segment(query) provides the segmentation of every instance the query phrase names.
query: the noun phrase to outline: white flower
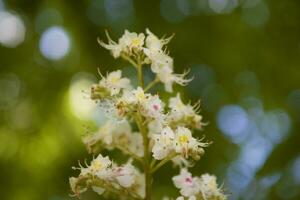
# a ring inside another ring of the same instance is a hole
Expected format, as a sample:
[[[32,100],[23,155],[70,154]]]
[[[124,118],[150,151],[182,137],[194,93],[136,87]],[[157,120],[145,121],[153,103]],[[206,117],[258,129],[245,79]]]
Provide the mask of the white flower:
[[[162,102],[159,98],[158,95],[153,95],[155,96],[149,96],[143,104],[143,108],[142,113],[145,117],[149,117],[157,119],[161,119],[163,116],[162,117],[163,108],[164,106]]]
[[[151,64],[151,70],[155,73],[157,74],[157,78],[165,85],[165,90],[169,92],[173,91],[172,87],[174,83],[176,83],[180,85],[186,85],[189,81],[190,83],[191,79],[185,79],[185,75],[186,76],[188,72],[186,72],[182,74],[175,74],[173,71],[173,59],[163,51],[162,52],[161,48],[163,44],[164,43],[155,36],[150,34],[147,38],[146,43],[146,45],[150,46],[148,48],[144,48],[144,52]],[[148,38],[149,42],[147,42]]]
[[[152,149],[153,157],[157,160],[161,160],[168,156],[169,154],[173,149],[173,147],[174,133],[170,127],[165,127],[164,129],[163,127],[161,134],[154,134],[153,137],[154,141],[154,145]]]
[[[150,118],[159,120],[163,120],[164,116],[163,113],[164,105],[157,95],[152,96],[151,94],[145,93],[143,89],[140,86],[136,89],[125,93],[122,98],[123,102],[126,102],[126,104],[136,105],[138,104],[142,115],[145,117],[149,117]]]
[[[101,99],[97,102],[96,102],[99,106],[100,109],[109,120],[116,122],[120,122],[124,121],[123,114],[124,113],[120,112],[120,107],[116,105],[118,105],[117,99],[107,98],[103,99]]]
[[[105,32],[108,39],[108,44],[107,44],[102,41],[98,39],[98,41],[100,45],[108,50],[110,50],[114,58],[116,58],[120,57],[120,55],[124,47],[121,45],[112,40],[109,35],[107,31]]]
[[[147,35],[146,40],[146,46],[148,49],[155,50],[161,50],[163,46],[169,42],[171,40],[172,36],[168,38],[164,39],[160,39],[155,35],[147,28],[146,31]]]
[[[134,98],[134,102],[140,103],[140,104],[144,103],[147,99],[149,95],[144,93],[143,89],[140,87],[139,87],[135,90],[131,92],[133,93],[135,100]]]
[[[136,89],[131,91],[125,92],[121,99],[121,103],[122,101],[124,106],[125,103],[129,109],[129,111],[135,111],[138,109],[144,117],[148,118],[150,122],[150,120],[154,120],[163,121],[165,117],[163,113],[164,109],[164,105],[162,101],[160,100],[158,95],[152,95],[144,92],[144,91],[140,86]]]
[[[70,177],[69,180],[70,186],[72,191],[75,192],[76,191],[76,187],[78,180],[78,178],[74,177]]]
[[[122,74],[121,70],[116,70],[118,71],[114,71],[108,74],[106,78],[104,77],[102,77],[102,79],[99,84],[101,86],[105,88],[107,88],[110,93],[111,96],[118,94],[119,94],[120,90],[123,89],[131,89],[130,80],[126,78],[122,78]]]
[[[144,52],[146,56],[147,56],[151,63],[151,69],[154,73],[158,73],[162,69],[166,67],[167,68],[173,71],[173,59],[169,56],[160,50],[154,49],[146,49],[145,47]]]
[[[78,196],[80,194],[86,191],[87,189],[87,187],[83,187],[79,185],[79,180],[80,182],[79,178],[74,177],[70,177],[69,180],[70,187],[73,193]]]
[[[218,190],[217,182],[216,181],[216,177],[213,175],[208,174],[204,174],[200,176],[201,180],[201,184],[203,191],[203,192],[208,193],[212,193],[217,190]]]
[[[100,154],[99,154],[96,159],[92,160],[91,165],[90,164],[89,169],[91,174],[96,176],[101,179],[106,179],[111,177],[111,169],[112,163],[108,156],[104,157]]]
[[[190,130],[184,127],[178,127],[176,130],[175,138],[174,142],[174,146],[175,150],[177,153],[182,153],[186,158],[188,155],[188,153],[189,149],[193,148],[197,143],[197,140],[194,138],[193,138]]]
[[[145,35],[142,33],[138,34],[133,32],[128,32],[130,31],[126,30],[125,31],[121,38],[119,39],[118,43],[112,40],[107,32],[106,31],[106,35],[108,39],[108,44],[107,44],[100,40],[98,40],[99,44],[103,47],[111,51],[112,54],[114,58],[116,58],[120,57],[121,53],[123,53],[131,55],[131,54],[133,50],[141,51],[144,44]]]
[[[155,134],[160,134],[165,124],[164,125],[164,120],[160,118],[157,118],[153,120],[148,123],[148,135],[151,136]]]
[[[178,92],[176,96],[169,99],[169,104],[170,112],[167,117],[167,121],[170,123],[175,123],[175,127],[177,125],[184,125],[189,126],[193,128],[201,129],[204,124],[202,121],[202,116],[198,114],[200,106],[199,102],[192,106],[189,104],[184,104],[181,99],[179,94]]]
[[[212,199],[225,200],[226,198],[226,197],[221,191],[217,184],[216,177],[213,175],[208,174],[205,174],[201,175],[199,183],[200,183],[200,187],[201,193],[204,199]]]
[[[157,72],[157,76],[159,80],[163,83],[164,83],[165,89],[168,92],[172,92],[173,90],[173,84],[176,83],[180,85],[184,86],[193,79],[185,79],[185,77],[187,74],[187,72],[182,74],[177,74],[173,73],[173,72],[172,68],[168,67],[169,66],[165,66],[160,68],[159,68]]]
[[[185,158],[192,156],[196,160],[200,158],[204,151],[202,147],[206,147],[207,145],[206,143],[202,143],[193,137],[192,136],[191,132],[188,128],[182,127],[178,127],[174,133],[170,127],[166,126],[167,127],[163,128],[160,134],[153,134],[152,136],[154,143],[152,149],[153,157],[157,160],[161,160],[167,157],[173,151],[182,155],[183,157],[182,159],[174,158],[174,162],[182,166],[182,165],[189,166],[190,164]]]
[[[198,177],[192,177],[191,173],[190,173],[186,170],[188,169],[182,168],[179,175],[173,177],[172,179],[175,186],[176,187],[179,189],[180,189],[180,194],[185,197],[190,197],[195,195],[200,192],[199,182],[197,178]]]
[[[130,162],[120,167],[116,168],[114,174],[115,172],[115,177],[118,183],[123,187],[128,188],[132,186],[135,182],[136,181],[137,173],[135,168]]]
[[[127,53],[129,53],[133,50],[142,50],[142,47],[144,44],[145,35],[142,33],[138,34],[134,32],[130,32],[127,30],[126,29],[123,35],[119,40],[119,44],[122,46],[126,48],[128,48],[129,52]]]
[[[108,149],[113,143],[117,143],[121,142],[121,138],[128,138],[131,132],[131,128],[129,122],[125,120],[121,121],[122,122],[117,122],[113,120],[107,120],[104,125],[100,128],[98,132],[85,136],[83,139],[84,144],[86,145],[90,153],[92,150],[93,146],[97,144],[98,142],[102,142]]]
[[[176,157],[172,158],[173,165],[175,166],[179,166],[180,168],[187,167],[192,167],[193,163],[188,160],[180,155],[177,155],[179,156],[174,156]]]
[[[128,103],[129,104],[142,104],[146,101],[149,96],[149,94],[145,94],[143,89],[140,87],[138,87],[138,88],[129,92],[125,93],[123,97],[124,101]]]
[[[102,140],[105,144],[109,145],[113,143],[118,143],[121,137],[128,137],[128,136],[131,132],[131,127],[128,121],[126,120],[121,121],[123,122],[117,122],[110,120],[108,120],[106,124],[101,128],[100,132],[102,135]]]
[[[169,100],[169,108],[170,108],[173,115],[171,116],[177,120],[189,115],[193,115],[194,114],[193,107],[189,105],[185,105],[182,101],[178,92],[176,96],[177,97],[171,97]]]
[[[204,124],[205,125],[208,123],[203,123],[202,120],[202,116],[198,114],[195,113],[193,116],[192,121],[193,125],[194,123],[194,128],[201,130]]]
[[[196,138],[192,137],[191,131],[188,128],[182,127],[179,126],[175,131],[174,148],[177,153],[181,153],[184,157],[184,158],[188,158],[188,156],[191,156],[196,160],[200,159],[200,157],[204,152],[203,147],[206,147],[210,144],[206,143],[203,143],[197,140]]]
[[[146,41],[146,48],[144,48],[144,52],[151,64],[151,68],[154,73],[158,72],[160,68],[165,67],[169,67],[172,71],[173,67],[173,59],[167,55],[163,49],[162,49],[164,45],[168,43],[171,40],[172,36],[168,38],[162,38],[160,39],[155,35],[148,29],[146,29],[147,36]]]
[[[157,73],[157,76],[159,80],[160,81],[164,84],[165,90],[168,92],[172,92],[173,90],[173,85],[174,81],[173,70],[170,68],[166,66],[165,66],[161,68],[160,68]]]

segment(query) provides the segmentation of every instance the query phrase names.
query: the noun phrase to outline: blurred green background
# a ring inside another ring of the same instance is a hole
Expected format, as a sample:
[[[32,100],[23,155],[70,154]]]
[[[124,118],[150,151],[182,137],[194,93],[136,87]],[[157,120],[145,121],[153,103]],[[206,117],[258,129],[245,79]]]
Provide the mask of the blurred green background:
[[[203,132],[196,133],[200,138],[204,133],[208,140],[214,141],[198,164],[192,169],[193,173],[198,174],[209,172],[217,175],[219,184],[223,184],[230,199],[300,199],[300,68],[300,0],[155,0],[149,1],[135,0],[86,0],[82,1],[60,0],[0,0],[0,200],[62,200],[71,199],[67,177],[78,174],[70,168],[77,165],[77,160],[92,159],[81,142],[80,138],[87,128],[94,130],[97,124],[104,120],[104,116],[83,91],[89,91],[89,85],[98,80],[97,67],[103,72],[114,70],[120,67],[134,81],[134,69],[124,62],[112,58],[107,51],[101,48],[96,41],[97,36],[104,39],[104,29],[108,30],[114,39],[120,37],[125,29],[141,33],[147,27],[159,36],[175,34],[174,38],[169,45],[170,55],[175,58],[175,68],[178,73],[190,67],[194,80],[188,87],[175,89],[184,93],[185,102],[201,99],[204,121],[209,122]],[[178,172],[169,164],[158,173],[154,183],[156,199],[168,194],[176,196],[177,192],[170,180],[172,175]],[[84,195],[83,199],[102,199],[91,192]]]

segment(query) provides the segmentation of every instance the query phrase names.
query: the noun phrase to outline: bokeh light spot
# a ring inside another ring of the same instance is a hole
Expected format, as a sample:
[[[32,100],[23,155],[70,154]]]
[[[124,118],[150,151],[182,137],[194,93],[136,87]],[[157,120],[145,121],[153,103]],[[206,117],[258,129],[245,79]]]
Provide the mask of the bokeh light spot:
[[[209,7],[215,12],[217,13],[221,13],[226,7],[227,3],[228,5],[228,0],[208,0]]]
[[[294,162],[292,168],[292,172],[294,179],[297,184],[300,184],[300,155]]]
[[[254,136],[243,146],[239,160],[240,160],[248,166],[254,171],[258,170],[265,162],[271,152],[273,148],[273,147],[272,143],[268,140],[262,137],[258,136]]]
[[[48,59],[53,60],[58,60],[62,58],[69,52],[70,48],[70,40],[68,35],[65,30],[61,27],[57,26],[53,26],[53,27],[48,28],[43,34],[40,40],[40,44],[39,45],[41,53]]]
[[[26,29],[24,24],[21,18],[11,13],[7,12],[0,12],[0,42],[3,46],[7,47],[12,48],[16,47],[24,41]]]
[[[220,111],[218,112],[217,117],[217,123],[220,130],[226,135],[230,137],[234,137],[239,135],[243,133],[246,129],[249,123],[248,116],[244,109],[237,105],[227,105],[223,107],[222,107]]]
[[[82,120],[91,120],[93,116],[93,112],[96,108],[96,104],[89,98],[88,94],[84,93],[84,91],[88,93],[91,85],[92,85],[94,80],[94,76],[88,73],[83,72],[79,72],[81,73],[76,74],[73,79],[70,86],[69,93],[69,105],[72,112],[76,117]]]
[[[287,136],[289,132],[291,125],[290,117],[289,116],[285,111],[281,110],[274,110],[276,111],[271,111],[266,113],[260,122],[260,125],[263,133],[265,137],[266,137],[275,144],[281,143]]]

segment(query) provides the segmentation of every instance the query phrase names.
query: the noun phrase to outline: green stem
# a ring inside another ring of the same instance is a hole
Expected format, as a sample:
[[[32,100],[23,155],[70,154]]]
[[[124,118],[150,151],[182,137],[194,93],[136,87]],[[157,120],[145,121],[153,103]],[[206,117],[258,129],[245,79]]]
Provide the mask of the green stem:
[[[145,92],[149,90],[150,89],[159,82],[158,78],[156,78],[146,86],[144,90]]]
[[[138,111],[136,119],[137,125],[141,133],[143,138],[144,152],[144,165],[145,181],[146,189],[145,194],[146,192],[145,200],[151,200],[151,191],[152,179],[152,175],[150,169],[149,151],[148,153],[149,145],[149,140],[146,128],[143,125],[143,119],[140,113]]]
[[[159,162],[156,166],[151,169],[151,174],[152,174],[165,164],[172,159],[178,154],[175,153],[173,153],[171,154],[167,157]]]
[[[151,161],[150,168],[153,168],[156,163],[156,160],[154,159]]]
[[[149,143],[148,132],[143,121],[144,120],[142,116],[139,111],[138,111],[135,119],[138,127],[142,135],[143,139],[144,152],[143,165],[145,177],[145,200],[151,200],[151,191],[152,179],[152,175],[150,169],[150,159],[148,149],[149,151]],[[140,58],[137,59],[137,62],[133,61],[131,58],[126,56],[127,55],[122,55],[123,58],[127,60],[133,65],[137,68],[137,73],[139,86],[143,88],[144,88],[144,84],[142,67],[142,63]]]
[[[132,59],[128,56],[124,54],[121,54],[121,57],[125,60],[126,60],[135,67],[137,67],[137,63]]]
[[[144,82],[143,77],[142,66],[140,62],[138,62],[136,66],[137,66],[137,71],[139,86],[142,86],[140,87],[144,88]]]

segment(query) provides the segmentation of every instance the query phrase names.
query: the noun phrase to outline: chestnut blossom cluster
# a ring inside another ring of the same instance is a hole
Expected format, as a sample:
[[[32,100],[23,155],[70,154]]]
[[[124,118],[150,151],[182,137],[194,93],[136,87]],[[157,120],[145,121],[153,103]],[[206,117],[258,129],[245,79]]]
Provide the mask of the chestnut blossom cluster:
[[[77,196],[86,191],[89,187],[101,196],[110,193],[119,195],[119,199],[151,199],[149,187],[151,187],[153,173],[170,160],[181,169],[180,175],[173,177],[173,181],[182,196],[176,199],[222,200],[227,198],[217,186],[215,177],[206,174],[199,177],[192,177],[186,168],[191,166],[192,162],[199,160],[204,153],[204,148],[210,144],[194,136],[193,130],[202,130],[204,125],[200,111],[200,103],[192,104],[183,102],[179,93],[171,95],[167,100],[161,99],[159,95],[148,92],[152,86],[161,82],[166,92],[173,92],[173,84],[186,85],[191,79],[185,79],[187,73],[177,74],[173,71],[173,59],[169,56],[166,46],[172,37],[159,38],[146,28],[146,34],[130,32],[126,30],[123,36],[116,42],[107,34],[108,42],[99,41],[100,45],[109,50],[114,58],[121,58],[127,61],[137,69],[139,82],[138,86],[132,84],[129,78],[123,77],[121,70],[113,71],[104,75],[100,73],[101,78],[99,82],[91,86],[90,96],[104,112],[108,118],[97,131],[83,136],[83,141],[89,153],[98,154],[90,163],[79,167],[80,172],[78,177],[69,178],[72,191]],[[119,166],[106,157],[99,153],[104,149],[109,151],[118,150],[130,157],[128,162]],[[142,68],[148,66],[157,77],[144,88]]]
[[[175,187],[179,189],[182,196],[177,197],[176,200],[186,200],[184,199],[191,200],[224,200],[227,198],[226,197],[223,193],[222,189],[218,187],[215,176],[208,174],[204,174],[199,177],[193,177],[191,173],[185,168],[182,168],[179,175],[173,177],[172,179],[175,186]]]
[[[169,56],[165,45],[168,44],[172,37],[164,38],[159,38],[155,35],[148,29],[146,29],[146,37],[144,33],[138,33],[130,32],[126,30],[121,38],[119,38],[118,42],[112,40],[107,33],[108,43],[99,40],[100,45],[109,50],[110,50],[114,58],[122,57],[130,61],[138,61],[142,64],[149,64],[151,68],[152,72],[156,74],[156,79],[164,84],[166,91],[171,92],[173,91],[173,84],[176,83],[184,86],[192,79],[185,79],[187,72],[182,74],[178,74],[174,73],[173,59]]]
[[[97,153],[101,148],[105,148],[109,150],[113,150],[115,148],[119,149],[126,153],[134,152],[137,156],[142,157],[143,155],[143,150],[142,137],[140,133],[136,132],[132,132],[131,127],[128,121],[126,120],[118,122],[111,120],[107,120],[100,128],[98,131],[92,134],[89,134],[83,137],[83,142],[86,146],[89,153]]]
[[[86,191],[89,186],[91,186],[92,190],[99,194],[99,195],[103,194],[106,190],[114,192],[118,194],[123,194],[131,198],[136,199],[140,199],[145,196],[144,191],[145,186],[143,178],[145,178],[138,169],[132,165],[130,161],[123,165],[119,166],[112,162],[108,157],[103,157],[100,153],[96,158],[91,161],[90,165],[86,164],[86,166],[84,167],[80,165],[80,168],[74,168],[80,170],[80,173],[78,177],[71,177],[69,180],[72,192],[77,196]]]

